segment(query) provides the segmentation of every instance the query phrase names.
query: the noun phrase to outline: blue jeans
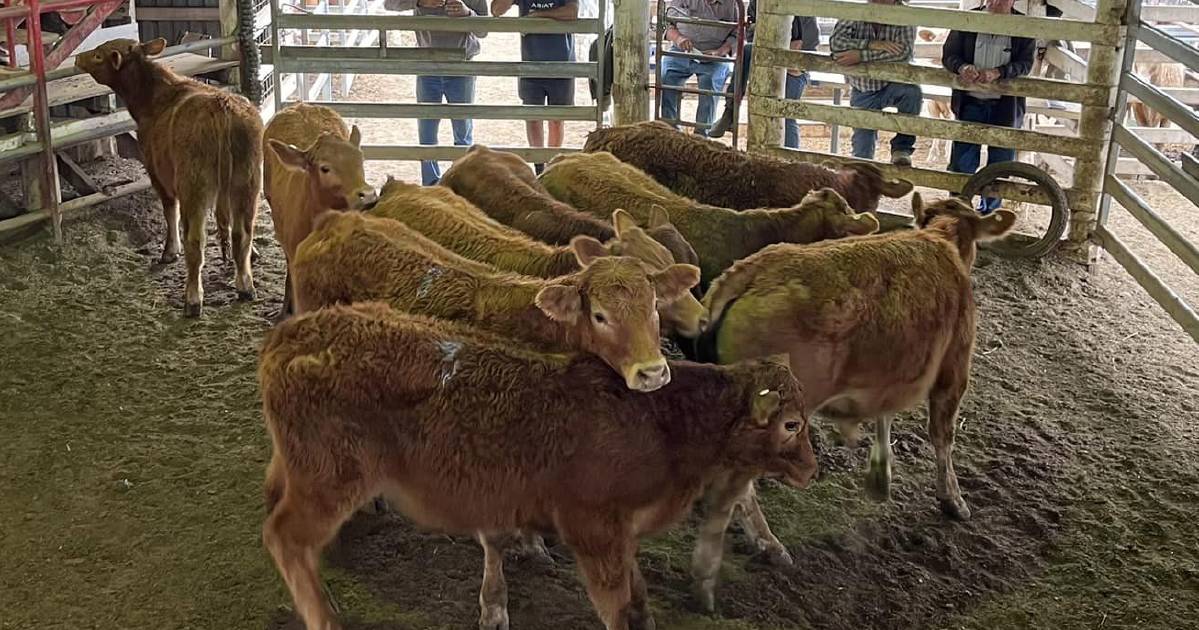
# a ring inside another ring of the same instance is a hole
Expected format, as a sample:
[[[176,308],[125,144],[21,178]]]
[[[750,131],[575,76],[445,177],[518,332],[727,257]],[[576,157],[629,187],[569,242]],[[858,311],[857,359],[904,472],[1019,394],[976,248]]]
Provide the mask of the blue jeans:
[[[792,100],[800,100],[809,82],[809,75],[806,71],[795,77],[789,73],[786,75],[785,90],[785,98]],[[785,119],[784,126],[784,147],[795,149],[799,148],[800,130],[798,121],[794,119]],[[743,95],[747,93],[748,79],[752,61],[753,43],[747,43],[743,49],[743,70],[741,76],[740,85]]]
[[[440,103],[444,100],[448,103],[470,103],[474,102],[475,84],[475,77],[441,76],[418,76],[416,84],[417,102],[422,103]],[[437,145],[440,119],[418,119],[418,137],[420,145]],[[473,143],[473,121],[469,119],[453,119],[452,123],[454,144],[460,146],[467,146]],[[421,162],[422,185],[436,185],[440,179],[441,171],[438,162],[434,160],[426,160]]]
[[[922,105],[922,93],[919,86],[899,83],[887,83],[884,88],[870,92],[862,92],[855,88],[851,92],[850,105],[854,107],[875,110],[881,110],[889,106],[895,106],[899,113],[919,115]],[[853,156],[864,159],[873,159],[877,140],[877,131],[872,129],[861,129],[855,128],[852,137]],[[891,150],[893,155],[897,153],[912,153],[915,145],[915,137],[907,134],[896,134],[891,142]]]
[[[996,111],[999,100],[978,100],[967,95],[962,100],[961,109],[957,114],[957,120],[998,125],[1005,125],[1006,121],[997,120]],[[979,166],[981,151],[981,146],[977,144],[955,141],[952,144],[949,168],[951,172],[970,174],[975,173]],[[1015,160],[1016,154],[1014,149],[988,145],[988,164]],[[1000,206],[1001,199],[996,197],[983,197],[978,209],[984,215],[992,212]]]
[[[733,65],[729,62],[703,62],[671,56],[664,56],[662,64],[662,81],[664,85],[681,86],[692,76],[696,76],[699,88],[721,93]],[[662,90],[662,119],[672,124],[679,119],[679,108],[680,92]],[[699,95],[696,123],[710,126],[715,118],[716,95]],[[698,129],[699,133],[705,133],[705,129]]]

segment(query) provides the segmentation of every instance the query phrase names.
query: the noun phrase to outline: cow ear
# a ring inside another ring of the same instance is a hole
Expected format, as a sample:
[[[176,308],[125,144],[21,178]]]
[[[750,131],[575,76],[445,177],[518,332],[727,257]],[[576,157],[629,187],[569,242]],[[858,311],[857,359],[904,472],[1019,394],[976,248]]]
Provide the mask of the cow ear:
[[[584,235],[577,235],[571,239],[570,245],[575,254],[576,259],[581,267],[588,267],[597,259],[611,255],[603,243],[592,237]]]
[[[307,170],[309,163],[308,158],[305,152],[297,147],[272,138],[268,140],[268,144],[282,163],[287,167],[300,170]]]
[[[613,212],[612,221],[618,239],[629,229],[638,227],[636,221],[627,211],[618,208]]]
[[[577,289],[572,286],[560,284],[551,284],[541,289],[535,297],[535,304],[551,320],[564,323],[574,323],[582,313],[582,299]]]
[[[763,357],[764,362],[790,369],[790,355],[786,353],[776,353]]]
[[[350,132],[349,141],[352,144],[356,147],[360,147],[361,139],[361,133],[357,125],[353,125]]]
[[[154,56],[162,53],[166,46],[166,40],[163,38],[156,38],[156,39],[140,44],[140,51],[146,56]]]
[[[112,50],[109,54],[109,62],[113,70],[119,70],[123,62],[123,57],[120,51]]]
[[[866,235],[876,233],[880,227],[878,219],[869,213],[860,213],[862,214],[853,215],[845,218],[845,230],[847,234],[854,235]]]
[[[984,218],[980,219],[978,223],[978,238],[981,240],[987,240],[1000,237],[1009,231],[1015,224],[1017,217],[1016,213],[1009,210],[1003,210],[1001,209]]]
[[[691,288],[698,284],[700,277],[700,271],[697,266],[686,264],[673,264],[663,270],[652,275],[651,280],[654,286],[656,295],[661,302],[667,304],[672,303],[689,293]]]
[[[668,212],[665,208],[657,204],[653,204],[651,208],[646,228],[651,229],[669,225],[670,219]]]
[[[753,395],[751,416],[755,424],[760,427],[768,425],[771,419],[777,411],[781,403],[781,397],[778,391],[767,389],[762,389]]]
[[[911,198],[911,205],[916,226],[923,226],[925,218],[924,213],[924,205],[922,197],[919,192],[914,192]]]

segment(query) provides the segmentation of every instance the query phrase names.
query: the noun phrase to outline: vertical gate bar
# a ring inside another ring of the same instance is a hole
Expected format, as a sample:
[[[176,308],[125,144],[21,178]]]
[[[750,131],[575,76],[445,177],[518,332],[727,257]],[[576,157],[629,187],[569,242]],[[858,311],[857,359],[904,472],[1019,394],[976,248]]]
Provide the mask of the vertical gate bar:
[[[654,111],[653,120],[661,119],[662,99],[663,92],[661,88],[663,75],[662,66],[663,58],[662,49],[665,37],[666,24],[665,20],[666,12],[666,0],[659,0],[656,7],[657,17],[655,28],[655,71],[654,94]],[[681,113],[682,95],[680,94],[679,108]]]
[[[1082,107],[1078,129],[1078,136],[1084,138],[1099,138],[1111,141],[1111,105],[1114,100],[1121,68],[1117,63],[1116,51],[1123,41],[1124,34],[1120,33],[1118,38],[1113,41],[1093,41],[1087,63],[1087,84],[1108,87],[1108,98],[1105,106],[1086,105]],[[1095,224],[1099,196],[1102,190],[1103,166],[1103,145],[1091,155],[1083,156],[1075,160],[1073,187],[1086,192],[1084,206],[1072,209],[1068,237],[1069,250],[1089,260],[1091,254],[1090,235]],[[1095,24],[1120,25],[1124,16],[1125,0],[1097,0]]]
[[[752,153],[763,152],[782,146],[783,132],[782,118],[756,114],[753,107],[754,97],[779,99],[784,96],[785,68],[762,63],[753,63],[751,69],[748,100],[750,109],[747,150]],[[778,14],[775,0],[761,0],[758,12],[758,21],[755,30],[755,48],[777,50],[789,48],[790,21],[785,16]]]
[[[280,32],[278,25],[280,10],[279,0],[270,0],[271,26],[272,66],[271,73],[272,77],[274,110],[277,115],[282,108],[282,75],[278,68],[282,60],[280,49]]]
[[[16,46],[16,26],[17,16],[10,18],[5,18],[5,23],[6,45],[9,59],[8,64],[13,67],[17,67]],[[6,7],[15,6],[16,0],[5,0],[4,5]]]
[[[647,120],[650,116],[649,68],[648,49],[650,41],[650,15],[648,2],[644,0],[614,0],[613,48],[614,47],[612,99],[613,100],[613,124],[627,124]]]
[[[603,128],[604,104],[603,92],[604,86],[603,78],[606,57],[605,53],[604,38],[606,30],[605,21],[607,0],[598,0],[598,18],[596,46],[597,54],[597,63],[595,68],[596,104],[596,129]]]
[[[734,91],[732,105],[732,147],[738,148],[740,110],[740,104],[743,97],[740,78],[747,69],[744,63],[744,52],[746,44],[746,29],[747,11],[743,0],[737,0],[737,7],[738,23],[736,30],[737,49],[735,55],[733,73]]]
[[[1140,13],[1142,0],[1131,0],[1127,12],[1127,31],[1122,58],[1121,68],[1131,70],[1134,66],[1137,38],[1137,30],[1140,25]],[[1111,113],[1112,130],[1118,125],[1122,126],[1125,118],[1129,94],[1118,84],[1116,100]],[[1104,180],[1101,184],[1101,190],[1106,190],[1106,177],[1115,176],[1120,150],[1113,137],[1109,136],[1106,162],[1104,170]],[[1102,191],[1098,208],[1097,225],[1105,225],[1110,212],[1111,196]]]
[[[834,123],[827,126],[830,132],[830,153],[835,154],[839,153],[839,125]],[[842,90],[839,86],[833,88],[833,99],[832,101],[834,105],[840,105],[842,100]]]
[[[39,0],[26,0],[28,11],[27,26],[30,69],[35,75],[36,80],[34,91],[35,124],[38,139],[42,144],[42,166],[41,170],[42,192],[40,200],[51,219],[55,243],[61,245],[63,240],[57,183],[57,167],[52,138],[46,80],[45,54],[40,23],[41,6]]]

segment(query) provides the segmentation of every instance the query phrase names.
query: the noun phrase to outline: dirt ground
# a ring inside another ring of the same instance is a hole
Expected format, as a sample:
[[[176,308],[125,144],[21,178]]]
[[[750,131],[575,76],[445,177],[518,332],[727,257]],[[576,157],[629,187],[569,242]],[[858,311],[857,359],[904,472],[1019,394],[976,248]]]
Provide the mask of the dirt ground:
[[[1102,262],[1092,273],[1066,260],[1012,261],[983,252],[973,273],[981,312],[972,387],[963,404],[956,456],[959,477],[975,517],[961,524],[940,517],[933,495],[933,457],[920,409],[899,418],[893,436],[897,456],[893,500],[883,505],[865,498],[861,481],[870,439],[854,447],[835,446],[830,428],[818,423],[821,478],[803,493],[762,483],[766,514],[797,562],[782,571],[746,554],[740,532],[732,530],[714,617],[695,613],[688,595],[692,523],[643,542],[639,556],[660,628],[696,630],[996,629],[1000,628],[1181,630],[1199,626],[1199,349],[1114,262]],[[209,239],[204,318],[181,317],[184,264],[158,265],[163,226],[158,200],[142,192],[68,220],[61,249],[44,236],[0,248],[0,522],[0,629],[299,629],[286,591],[261,543],[262,477],[269,454],[255,378],[257,347],[282,296],[283,263],[264,203],[257,231],[256,302],[236,302],[231,269]],[[470,628],[475,625],[482,553],[473,541],[417,531],[396,514],[352,520],[326,555],[325,578],[350,629],[375,630]],[[600,629],[565,548],[552,546],[555,563],[509,562],[512,628],[522,630]],[[1199,280],[1124,212],[1114,207],[1111,226],[1180,293],[1199,304]],[[1137,182],[1133,187],[1194,242],[1199,242],[1198,209],[1159,182]],[[354,98],[411,100],[410,81],[361,78]],[[376,121],[364,127],[367,142],[413,143],[414,124]],[[498,145],[523,145],[520,122],[478,125],[475,139]],[[137,162],[106,160],[88,167],[105,183],[129,181],[142,173]],[[516,102],[511,79],[480,80],[480,102]],[[415,164],[371,164],[370,180],[380,183],[387,172],[414,180]],[[567,139],[579,144],[585,123]]]

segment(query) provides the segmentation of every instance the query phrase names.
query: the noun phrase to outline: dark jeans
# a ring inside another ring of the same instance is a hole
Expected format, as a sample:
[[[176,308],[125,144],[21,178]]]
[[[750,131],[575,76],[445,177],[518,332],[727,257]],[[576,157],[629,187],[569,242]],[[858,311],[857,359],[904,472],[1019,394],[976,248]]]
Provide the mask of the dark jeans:
[[[417,102],[422,103],[442,103],[443,99],[448,103],[470,103],[474,102],[475,86],[475,77],[443,76],[418,76],[416,83]],[[418,119],[418,137],[420,145],[437,145],[440,119]],[[469,146],[473,141],[473,121],[469,119],[454,119],[452,123],[454,144],[458,146]],[[442,175],[438,162],[434,160],[423,160],[421,164],[422,185],[436,185]]]
[[[962,100],[961,108],[957,115],[957,119],[963,121],[1009,126],[1010,120],[999,120],[997,113],[998,100],[980,100],[967,95]],[[951,172],[971,174],[976,172],[980,164],[981,145],[967,142],[954,141],[952,145],[949,168]],[[988,165],[1015,159],[1016,153],[1014,149],[988,145]],[[979,211],[985,215],[1000,207],[1001,199],[996,197],[986,197],[981,200]]]
[[[869,92],[862,92],[855,88],[851,90],[850,105],[854,107],[879,111],[889,106],[894,106],[899,113],[919,115],[922,105],[922,93],[919,86],[900,83],[888,83],[881,89]],[[853,156],[864,159],[873,159],[877,140],[877,130],[855,128],[852,137]],[[898,153],[912,154],[915,143],[915,136],[907,134],[896,134],[891,141],[891,155]]]
[[[800,100],[809,82],[810,76],[806,71],[796,76],[788,72],[786,76],[785,89],[785,98],[791,100]],[[799,149],[800,129],[797,119],[784,119],[784,147]],[[753,43],[747,43],[743,49],[743,68],[738,82],[742,95],[747,94],[747,87],[752,60]],[[732,98],[726,100],[725,109],[731,108]],[[734,86],[730,84],[727,93],[734,94]]]

